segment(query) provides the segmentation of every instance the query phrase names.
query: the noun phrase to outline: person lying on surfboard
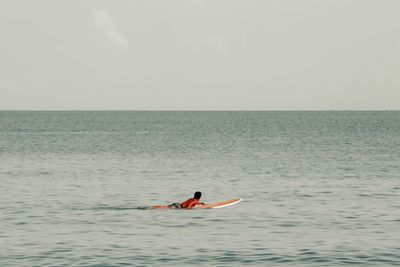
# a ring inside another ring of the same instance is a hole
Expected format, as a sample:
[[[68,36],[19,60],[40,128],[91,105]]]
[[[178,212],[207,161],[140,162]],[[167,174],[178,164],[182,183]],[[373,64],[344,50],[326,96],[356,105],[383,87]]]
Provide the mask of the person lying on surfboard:
[[[201,197],[202,193],[198,191],[194,193],[194,197],[192,198],[190,198],[185,201],[181,203],[175,203],[168,205],[169,208],[176,209],[190,209],[196,206],[197,205],[205,205],[205,203],[199,201]]]

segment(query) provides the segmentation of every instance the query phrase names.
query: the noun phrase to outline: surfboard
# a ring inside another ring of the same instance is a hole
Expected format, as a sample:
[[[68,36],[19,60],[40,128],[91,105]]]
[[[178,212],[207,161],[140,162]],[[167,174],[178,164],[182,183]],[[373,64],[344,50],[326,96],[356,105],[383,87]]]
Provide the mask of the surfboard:
[[[239,198],[238,199],[234,199],[222,202],[214,203],[203,205],[198,205],[192,208],[195,209],[213,209],[227,207],[238,203],[243,200]]]
[[[233,199],[221,202],[205,204],[206,205],[198,205],[192,208],[193,209],[213,209],[227,207],[238,203],[243,200],[239,198],[235,199]],[[154,206],[151,206],[152,209],[169,209],[171,208],[167,205],[158,205]]]

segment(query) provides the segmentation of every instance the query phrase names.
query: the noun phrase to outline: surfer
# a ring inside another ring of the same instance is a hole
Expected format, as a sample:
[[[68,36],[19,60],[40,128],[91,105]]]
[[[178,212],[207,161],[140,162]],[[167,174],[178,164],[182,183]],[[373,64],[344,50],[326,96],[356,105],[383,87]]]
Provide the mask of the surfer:
[[[168,205],[169,208],[176,209],[190,209],[196,206],[197,205],[205,205],[205,203],[199,201],[201,197],[202,193],[198,191],[194,193],[194,197],[192,198],[190,198],[185,201],[181,203],[175,203]]]

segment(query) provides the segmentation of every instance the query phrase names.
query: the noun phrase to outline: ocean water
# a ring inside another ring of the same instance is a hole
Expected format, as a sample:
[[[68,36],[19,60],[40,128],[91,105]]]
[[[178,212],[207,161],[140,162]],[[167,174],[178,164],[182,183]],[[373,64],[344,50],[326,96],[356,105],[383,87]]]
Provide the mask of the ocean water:
[[[0,111],[0,266],[400,266],[400,112],[132,112],[28,112]],[[203,201],[208,203],[243,197],[243,202],[227,208],[211,210],[138,210],[137,206],[163,204],[186,200],[197,190],[203,191]]]

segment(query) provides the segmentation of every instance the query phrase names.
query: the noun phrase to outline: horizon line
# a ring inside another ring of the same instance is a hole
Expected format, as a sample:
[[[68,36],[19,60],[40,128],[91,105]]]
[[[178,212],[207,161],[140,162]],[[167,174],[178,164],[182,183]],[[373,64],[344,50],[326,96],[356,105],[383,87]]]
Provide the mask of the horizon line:
[[[341,111],[346,112],[352,111],[356,112],[381,111],[400,111],[400,109],[220,109],[222,110],[214,109],[161,109],[0,109],[0,112],[9,111],[16,111],[49,112],[88,112],[92,111],[96,112],[101,111],[120,111],[143,112],[307,112],[330,111]]]

